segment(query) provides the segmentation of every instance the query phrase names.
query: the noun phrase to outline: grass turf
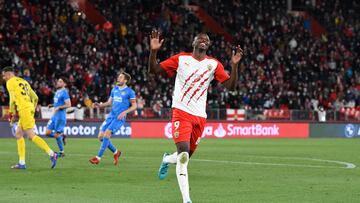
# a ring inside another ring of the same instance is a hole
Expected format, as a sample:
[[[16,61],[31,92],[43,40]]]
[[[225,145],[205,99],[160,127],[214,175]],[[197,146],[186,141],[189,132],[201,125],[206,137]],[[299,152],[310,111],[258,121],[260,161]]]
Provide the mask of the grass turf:
[[[193,202],[247,202],[255,203],[310,202],[359,202],[360,196],[360,158],[359,153],[360,139],[204,139],[189,164],[190,191]],[[47,155],[30,142],[26,141],[28,170],[12,170],[8,168],[17,161],[16,143],[14,139],[0,139],[0,202],[8,203],[33,202],[72,202],[76,203],[109,202],[182,202],[181,195],[178,188],[174,166],[170,166],[169,175],[164,181],[158,180],[157,173],[163,152],[171,152],[175,149],[172,140],[152,139],[113,139],[113,143],[124,152],[117,167],[112,165],[112,156],[108,150],[99,165],[90,165],[88,159],[95,155],[99,149],[100,143],[95,139],[70,139],[66,148],[66,157],[59,159],[57,167],[51,171]],[[322,161],[323,160],[334,160],[354,163],[357,167],[353,169],[346,169],[344,164]],[[57,149],[54,139],[45,139],[53,149]]]

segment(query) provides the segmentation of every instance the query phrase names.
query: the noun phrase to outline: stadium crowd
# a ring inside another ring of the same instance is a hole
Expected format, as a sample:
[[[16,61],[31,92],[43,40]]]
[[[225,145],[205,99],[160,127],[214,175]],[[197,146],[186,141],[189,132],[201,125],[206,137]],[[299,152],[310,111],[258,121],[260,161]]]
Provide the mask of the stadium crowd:
[[[30,82],[39,95],[40,105],[47,105],[51,102],[56,76],[65,74],[68,78],[72,104],[90,105],[92,101],[106,101],[117,72],[124,69],[134,77],[130,84],[137,94],[138,102],[142,108],[151,107],[155,113],[161,115],[161,108],[171,106],[172,80],[163,76],[147,75],[148,50],[148,35],[153,28],[160,29],[166,41],[159,55],[161,60],[179,52],[192,50],[191,43],[195,34],[201,31],[207,31],[195,16],[178,1],[174,0],[165,2],[159,1],[108,1],[92,0],[93,5],[114,25],[114,32],[105,32],[87,21],[82,13],[78,13],[65,1],[28,0],[26,6],[20,2],[0,0],[0,43],[1,65],[11,62],[22,76]],[[229,62],[232,46],[239,43],[245,51],[245,56],[240,65],[240,77],[235,91],[228,91],[215,82],[208,92],[209,108],[218,108],[277,109],[316,109],[319,104],[326,109],[340,110],[343,106],[360,108],[360,97],[359,18],[353,19],[344,14],[339,22],[335,19],[339,16],[333,13],[332,4],[320,5],[317,11],[328,16],[329,21],[335,22],[343,34],[336,35],[337,30],[329,29],[327,34],[320,38],[316,38],[311,35],[308,20],[287,13],[285,0],[262,1],[256,0],[244,4],[239,0],[228,1],[208,0],[203,8],[235,38],[234,43],[226,42],[223,37],[210,34],[212,45],[208,54],[222,61],[227,70],[230,70]],[[0,105],[7,105],[6,89],[1,86],[0,92],[1,96]],[[199,1],[189,1],[200,5]]]

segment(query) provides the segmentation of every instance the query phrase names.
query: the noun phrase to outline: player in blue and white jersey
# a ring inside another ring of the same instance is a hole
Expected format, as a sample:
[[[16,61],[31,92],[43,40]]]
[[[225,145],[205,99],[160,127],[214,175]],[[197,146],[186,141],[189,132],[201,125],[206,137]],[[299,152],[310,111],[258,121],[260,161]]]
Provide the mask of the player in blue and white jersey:
[[[104,122],[102,123],[98,137],[102,143],[97,155],[89,160],[91,164],[99,164],[100,160],[104,153],[107,148],[114,154],[114,165],[117,165],[119,158],[122,152],[116,148],[112,143],[110,139],[111,135],[116,133],[121,127],[124,123],[128,113],[133,111],[137,109],[135,93],[131,88],[126,85],[131,80],[131,76],[128,73],[122,72],[117,76],[117,83],[115,87],[111,91],[110,96],[107,102],[103,103],[94,103],[93,106],[94,107],[102,108],[103,107],[111,106],[111,111]]]
[[[54,113],[50,120],[48,122],[46,132],[46,136],[55,138],[58,146],[59,148],[59,153],[60,157],[64,157],[64,144],[66,144],[66,136],[62,133],[64,133],[64,129],[66,125],[66,109],[70,107],[71,107],[71,103],[69,94],[67,89],[66,88],[66,79],[61,77],[57,79],[56,86],[57,90],[55,93],[53,100],[53,104],[50,104],[49,107],[54,107]]]

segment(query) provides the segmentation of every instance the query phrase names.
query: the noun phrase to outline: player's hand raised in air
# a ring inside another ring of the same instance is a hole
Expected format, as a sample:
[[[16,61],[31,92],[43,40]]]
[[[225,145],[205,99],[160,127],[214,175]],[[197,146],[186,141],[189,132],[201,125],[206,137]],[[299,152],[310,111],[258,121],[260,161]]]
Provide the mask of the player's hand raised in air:
[[[240,45],[237,45],[236,49],[234,50],[233,51],[231,59],[231,64],[236,65],[238,65],[240,61],[241,60],[243,55],[243,51]]]
[[[151,51],[158,51],[161,47],[164,41],[164,39],[161,39],[160,41],[160,32],[158,30],[154,30],[151,32],[150,39],[150,47]]]

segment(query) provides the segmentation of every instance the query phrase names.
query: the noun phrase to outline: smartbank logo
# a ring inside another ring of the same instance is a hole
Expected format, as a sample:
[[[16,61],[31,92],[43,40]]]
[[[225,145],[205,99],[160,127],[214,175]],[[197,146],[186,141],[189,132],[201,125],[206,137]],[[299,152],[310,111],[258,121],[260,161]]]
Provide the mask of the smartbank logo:
[[[211,124],[212,123],[205,125],[204,131],[202,137],[215,137],[219,138],[230,137],[277,137],[281,135],[280,132],[280,128],[277,124],[273,124],[269,126],[261,124],[239,125],[223,123]],[[172,132],[171,123],[168,123],[165,127],[165,136],[169,138],[172,138]]]

